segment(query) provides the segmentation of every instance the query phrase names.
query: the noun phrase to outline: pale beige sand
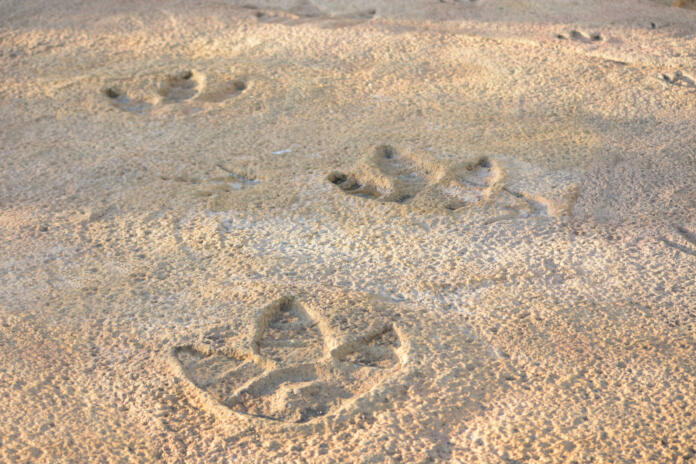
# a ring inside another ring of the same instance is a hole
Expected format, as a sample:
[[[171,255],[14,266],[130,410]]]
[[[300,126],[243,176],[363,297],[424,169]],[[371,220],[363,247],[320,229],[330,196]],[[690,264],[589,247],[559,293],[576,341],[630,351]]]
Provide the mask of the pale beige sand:
[[[691,462],[696,452],[696,12],[650,1],[312,1],[108,2],[0,1],[0,248],[0,462],[202,462],[541,462],[614,463]]]

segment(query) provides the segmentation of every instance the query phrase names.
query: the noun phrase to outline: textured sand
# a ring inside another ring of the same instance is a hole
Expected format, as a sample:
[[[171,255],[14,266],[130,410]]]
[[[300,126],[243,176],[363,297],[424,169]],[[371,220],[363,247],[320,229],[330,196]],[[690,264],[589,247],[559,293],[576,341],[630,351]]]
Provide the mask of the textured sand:
[[[696,12],[653,1],[444,1],[232,0],[212,2],[4,1],[0,2],[0,463],[167,462],[472,462],[682,463],[696,458]]]

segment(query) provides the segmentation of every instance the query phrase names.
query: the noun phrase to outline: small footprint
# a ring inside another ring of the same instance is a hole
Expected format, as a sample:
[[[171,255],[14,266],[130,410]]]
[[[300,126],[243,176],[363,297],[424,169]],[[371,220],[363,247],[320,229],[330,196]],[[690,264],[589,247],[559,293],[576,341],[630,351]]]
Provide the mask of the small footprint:
[[[376,15],[377,11],[376,9],[366,9],[368,10],[361,11],[354,14],[353,17],[357,19],[371,19]]]
[[[188,70],[167,76],[157,92],[163,97],[163,103],[168,103],[179,102],[193,98],[198,94],[198,90],[199,84],[198,80],[192,71]]]
[[[480,200],[488,195],[493,184],[497,181],[498,169],[486,158],[482,158],[475,162],[449,168],[437,163],[422,160],[418,163],[415,158],[400,155],[391,145],[379,145],[373,155],[365,160],[363,169],[358,174],[347,174],[336,171],[329,174],[328,180],[346,193],[361,197],[402,204],[409,203],[427,194],[441,196],[440,201],[445,208],[452,210]]]
[[[218,162],[215,166],[211,174],[202,178],[181,175],[171,176],[163,175],[159,177],[166,181],[173,181],[196,186],[197,188],[195,195],[198,197],[210,197],[217,194],[230,192],[243,189],[261,183],[256,179],[252,179],[240,174]]]
[[[680,71],[676,71],[673,75],[665,74],[661,74],[660,76],[662,80],[669,84],[681,87],[690,88],[696,88],[696,80],[684,74]]]
[[[207,82],[206,75],[188,70],[167,76],[161,83],[155,94],[152,95],[152,100],[160,104],[180,103],[194,99],[201,102],[218,103],[239,95],[247,89],[247,83],[241,79],[224,80],[220,82]],[[125,111],[137,113],[144,113],[153,109],[153,104],[143,100],[133,100],[123,91],[116,87],[108,87],[103,90],[103,94],[115,106]]]
[[[664,242],[667,245],[677,250],[690,255],[696,256],[696,248],[692,248],[691,246],[696,246],[696,233],[692,232],[681,226],[674,226],[681,238],[686,242],[686,245],[673,241],[669,240],[665,237],[661,237],[660,240]]]
[[[286,297],[266,307],[261,314],[252,346],[244,352],[230,348],[230,331],[213,330],[197,343],[177,346],[172,350],[170,360],[176,375],[190,382],[191,390],[202,399],[202,405],[211,405],[211,412],[226,415],[227,411],[262,419],[293,424],[301,424],[336,412],[354,399],[367,393],[399,370],[405,361],[399,353],[401,341],[392,325],[384,325],[373,331],[337,346],[327,331],[325,323],[306,309],[300,301],[292,297]]]
[[[570,38],[571,40],[578,41],[585,43],[591,43],[600,41],[603,39],[600,33],[591,33],[589,34],[582,31],[575,30],[571,30],[567,36],[563,34],[557,34],[556,38],[563,40]]]
[[[261,10],[254,7],[246,7],[255,10],[253,16],[261,23],[276,24],[280,24],[288,26],[294,26],[309,23],[318,23],[324,28],[339,28],[354,25],[364,21],[372,19],[377,13],[376,9],[371,8],[369,9],[341,14],[330,14],[310,5],[305,5],[306,8],[295,9],[292,11],[270,10]]]
[[[258,10],[254,7],[254,16],[260,23],[276,24],[280,24],[288,26],[292,26],[301,24],[318,19],[318,15],[314,14],[295,14],[290,12],[275,10]]]
[[[255,16],[259,22],[268,23],[279,23],[288,22],[295,18],[284,15],[280,15],[271,13],[264,11],[259,10],[254,13],[254,17]]]

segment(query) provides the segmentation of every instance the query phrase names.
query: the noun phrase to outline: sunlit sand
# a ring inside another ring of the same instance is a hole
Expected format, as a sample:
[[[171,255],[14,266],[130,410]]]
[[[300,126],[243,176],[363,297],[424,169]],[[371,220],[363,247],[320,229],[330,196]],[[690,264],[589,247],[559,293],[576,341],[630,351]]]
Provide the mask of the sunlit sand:
[[[693,2],[649,1],[447,1],[229,0],[213,2],[92,2],[0,1],[0,174],[0,463],[93,463],[368,462],[379,463],[678,463],[696,460],[696,13]]]

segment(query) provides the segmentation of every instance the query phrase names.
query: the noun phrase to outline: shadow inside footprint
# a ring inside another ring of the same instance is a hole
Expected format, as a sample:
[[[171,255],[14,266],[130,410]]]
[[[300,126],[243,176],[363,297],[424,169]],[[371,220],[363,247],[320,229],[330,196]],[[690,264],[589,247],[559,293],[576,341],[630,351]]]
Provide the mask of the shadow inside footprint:
[[[303,12],[294,13],[278,10],[270,11],[257,10],[253,14],[260,23],[277,24],[288,26],[293,26],[316,20],[318,15],[313,12]]]
[[[562,34],[556,34],[556,38],[563,40],[570,38],[571,40],[578,41],[585,43],[590,43],[597,42],[602,40],[601,34],[597,33],[593,33],[589,34],[582,31],[574,30],[569,31],[569,36]]]
[[[124,93],[114,87],[111,87],[104,89],[103,93],[111,102],[114,106],[124,111],[136,113],[144,113],[148,111],[152,108],[152,104],[142,101],[133,101]]]
[[[378,199],[384,202],[390,202],[403,204],[409,202],[426,187],[428,181],[424,174],[417,169],[413,160],[402,156],[392,147],[388,145],[380,145],[375,150],[374,154],[368,158],[369,169],[382,181],[380,189],[371,181],[361,181],[358,177],[338,172],[330,173],[327,179],[346,193],[370,199]]]
[[[375,189],[369,186],[363,185],[352,176],[339,172],[334,172],[329,175],[327,179],[346,193],[364,198],[374,199],[378,199],[380,196],[379,192]]]
[[[696,88],[696,81],[693,79],[685,75],[680,71],[676,71],[672,76],[665,74],[661,74],[661,79],[669,84],[681,87],[690,88]]]
[[[190,99],[198,94],[198,86],[199,84],[192,71],[187,70],[168,76],[159,89],[159,93],[163,98],[163,103],[169,103],[178,102]]]
[[[694,256],[696,256],[696,248],[693,248],[687,245],[692,245],[696,246],[696,233],[692,232],[681,226],[675,226],[677,231],[686,245],[661,237],[660,240],[669,246],[684,253]]]

